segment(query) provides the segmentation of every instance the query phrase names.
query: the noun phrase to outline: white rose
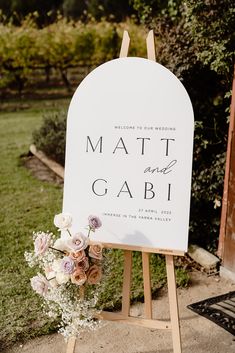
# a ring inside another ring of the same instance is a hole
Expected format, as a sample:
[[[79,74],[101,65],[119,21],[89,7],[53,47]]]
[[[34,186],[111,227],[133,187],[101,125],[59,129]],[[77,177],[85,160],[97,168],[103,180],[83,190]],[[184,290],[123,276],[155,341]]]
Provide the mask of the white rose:
[[[52,271],[54,271],[55,275],[55,279],[58,284],[62,284],[67,283],[70,278],[70,275],[66,274],[64,274],[61,270],[61,265],[62,259],[58,260],[54,260],[52,266]]]
[[[56,240],[53,246],[56,249],[62,251],[70,251],[70,249],[66,243],[67,239],[64,239],[60,238]]]
[[[70,214],[66,213],[61,213],[56,215],[55,215],[54,219],[54,223],[57,228],[59,228],[60,231],[65,230],[66,230],[72,226],[72,216]]]
[[[61,266],[61,259],[59,260],[54,260],[52,264],[52,271],[56,272],[54,273],[60,272]]]
[[[63,284],[67,283],[70,278],[70,275],[66,274],[63,273],[63,272],[60,272],[56,273],[56,280],[58,283],[59,284]]]

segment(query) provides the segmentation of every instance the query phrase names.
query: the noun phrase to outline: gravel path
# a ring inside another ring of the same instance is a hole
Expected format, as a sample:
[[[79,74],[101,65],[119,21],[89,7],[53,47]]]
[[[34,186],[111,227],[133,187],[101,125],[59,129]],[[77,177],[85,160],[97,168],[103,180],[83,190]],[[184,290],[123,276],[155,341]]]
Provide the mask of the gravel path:
[[[186,306],[191,303],[235,290],[235,284],[216,277],[208,277],[204,274],[196,271],[192,273],[192,285],[187,289],[179,289],[178,294],[182,342],[182,353],[231,353],[235,352],[235,337],[217,325],[187,309]],[[173,352],[172,347],[172,343],[171,332],[150,329],[123,324],[109,322],[97,331],[83,334],[77,341],[75,351],[75,353],[167,353]],[[5,353],[66,353],[66,345],[62,336],[58,334],[48,336],[38,338],[21,345],[19,344]],[[166,292],[161,295],[159,299],[153,301],[154,317],[161,319],[169,319],[168,300]],[[135,305],[131,309],[131,314],[137,316],[141,316],[143,311],[143,304],[140,303]]]

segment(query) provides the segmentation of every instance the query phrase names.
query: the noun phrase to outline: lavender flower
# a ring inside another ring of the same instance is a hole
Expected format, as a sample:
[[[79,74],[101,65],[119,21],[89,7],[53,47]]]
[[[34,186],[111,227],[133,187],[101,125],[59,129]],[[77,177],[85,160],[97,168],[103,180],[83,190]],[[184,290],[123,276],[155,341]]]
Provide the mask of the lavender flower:
[[[48,281],[42,274],[38,273],[38,275],[31,278],[31,285],[34,290],[40,295],[45,296],[47,294],[49,286],[49,282]]]
[[[68,239],[66,243],[70,250],[78,252],[76,251],[78,251],[86,249],[86,246],[87,248],[89,242],[89,238],[85,236],[81,233],[78,233],[72,236],[72,237]]]
[[[62,259],[61,264],[61,271],[66,274],[72,274],[74,272],[75,268],[75,263],[70,257],[66,256]]]
[[[90,215],[88,218],[89,223],[89,227],[94,231],[102,226],[102,223],[100,219],[96,216]]]

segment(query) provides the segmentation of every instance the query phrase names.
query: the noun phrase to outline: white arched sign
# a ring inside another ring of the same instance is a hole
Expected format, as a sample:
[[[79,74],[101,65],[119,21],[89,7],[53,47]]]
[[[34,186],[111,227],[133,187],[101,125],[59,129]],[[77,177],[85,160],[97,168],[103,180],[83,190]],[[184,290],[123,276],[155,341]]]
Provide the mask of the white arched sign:
[[[164,249],[180,251],[187,251],[191,180],[193,139],[193,109],[188,95],[182,84],[168,69],[148,59],[127,57],[110,61],[98,67],[87,76],[78,87],[73,97],[69,108],[67,126],[65,177],[63,211],[71,213],[74,219],[73,231],[79,231],[86,223],[89,215],[97,215],[102,221],[103,227],[93,235],[93,239],[122,246],[150,249]]]

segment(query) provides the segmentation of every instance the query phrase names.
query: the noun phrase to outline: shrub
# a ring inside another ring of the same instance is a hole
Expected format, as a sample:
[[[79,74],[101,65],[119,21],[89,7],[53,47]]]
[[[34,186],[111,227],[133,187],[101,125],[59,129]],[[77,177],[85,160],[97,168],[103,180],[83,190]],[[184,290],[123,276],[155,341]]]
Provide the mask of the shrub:
[[[37,148],[43,151],[47,155],[62,165],[64,165],[65,155],[66,128],[66,121],[67,113],[64,111],[57,111],[55,112],[51,112],[44,115],[43,120],[41,127],[33,132],[33,142]]]
[[[192,241],[208,248],[215,248],[219,233],[220,215],[221,211],[219,207],[222,198],[224,170],[227,140],[228,122],[228,113],[230,102],[229,96],[233,75],[233,65],[235,49],[235,15],[234,0],[209,0],[205,1],[181,0],[170,0],[165,5],[165,9],[161,8],[159,0],[133,0],[134,6],[138,12],[142,22],[154,29],[158,39],[158,45],[157,60],[172,71],[182,82],[186,88],[192,100],[195,116],[195,132],[193,166],[192,198],[191,207],[190,237]]]

